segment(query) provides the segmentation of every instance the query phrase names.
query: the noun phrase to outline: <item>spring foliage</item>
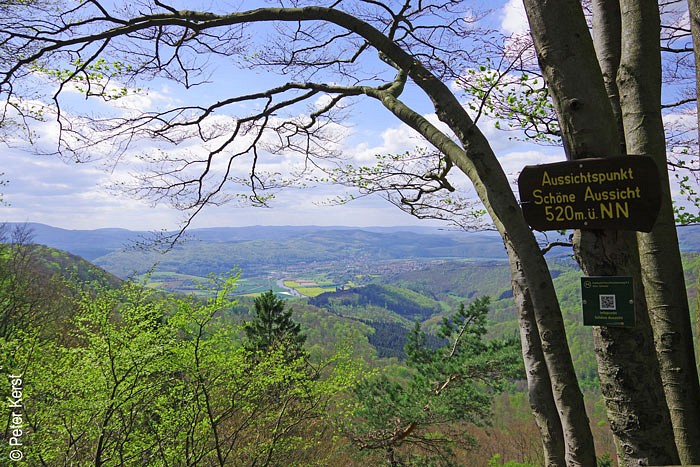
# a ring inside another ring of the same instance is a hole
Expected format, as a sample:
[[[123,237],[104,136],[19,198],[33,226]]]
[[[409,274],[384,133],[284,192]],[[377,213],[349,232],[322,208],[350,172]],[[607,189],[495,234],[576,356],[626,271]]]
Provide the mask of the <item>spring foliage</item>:
[[[38,465],[244,465],[298,463],[321,441],[317,434],[330,426],[327,417],[332,399],[355,380],[358,370],[343,350],[323,361],[312,363],[299,356],[291,356],[283,345],[270,345],[266,352],[253,354],[244,344],[242,327],[223,321],[221,313],[233,304],[229,297],[235,286],[236,277],[226,280],[214,297],[204,301],[193,298],[167,298],[130,281],[118,289],[76,290],[76,315],[65,328],[69,336],[60,343],[46,339],[30,329],[19,331],[10,339],[1,340],[2,367],[25,376],[24,417],[27,443],[24,447],[25,457]]]

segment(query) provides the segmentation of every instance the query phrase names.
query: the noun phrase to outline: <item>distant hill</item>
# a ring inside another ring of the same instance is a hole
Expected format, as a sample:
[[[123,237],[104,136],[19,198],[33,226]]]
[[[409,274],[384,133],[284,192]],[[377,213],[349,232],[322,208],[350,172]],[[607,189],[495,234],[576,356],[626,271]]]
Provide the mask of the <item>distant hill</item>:
[[[121,285],[122,280],[101,268],[100,268],[80,257],[64,251],[42,245],[31,245],[31,254],[36,260],[35,264],[38,264],[42,271],[50,276],[57,276],[70,281],[87,282],[115,288]]]
[[[700,252],[700,225],[695,225],[691,226],[684,226],[678,228],[679,243],[682,251],[687,252]]]
[[[114,251],[118,251],[142,237],[147,232],[136,232],[123,229],[72,230],[68,230],[37,223],[26,223],[27,227],[32,231],[34,242],[68,252],[81,257],[89,261]]]
[[[189,243],[226,243],[269,242],[273,245],[281,246],[290,241],[314,244],[327,249],[341,249],[361,245],[369,251],[379,251],[383,258],[438,257],[453,257],[495,259],[505,259],[505,252],[500,237],[492,232],[477,232],[471,233],[445,230],[432,227],[362,227],[274,226],[252,226],[191,229],[186,234]],[[82,257],[90,261],[114,252],[124,251],[138,242],[146,242],[154,237],[154,232],[134,231],[116,228],[89,230],[68,230],[37,223],[27,223],[34,235],[34,242],[63,250]],[[686,226],[678,229],[681,250],[700,252],[700,226]]]
[[[484,295],[488,295],[494,298],[506,298],[511,293],[510,278],[510,270],[506,261],[466,261],[462,262],[446,262],[442,264],[428,266],[417,270],[385,275],[379,280],[412,290],[437,300],[443,301],[452,296],[472,299]]]
[[[151,251],[138,251],[128,247],[148,239],[151,234],[120,229],[76,230],[59,229],[41,224],[30,224],[35,242],[63,250],[87,259],[121,277],[143,273],[158,263],[157,269],[197,276],[228,271],[236,265],[249,274],[297,265],[321,262],[360,263],[369,261],[416,258],[450,258],[505,259],[505,252],[500,237],[486,233],[470,233],[443,231],[432,228],[380,228],[372,229],[340,227],[270,227],[266,226],[231,228],[193,229],[187,233],[187,240],[164,255]]]
[[[506,255],[500,236],[492,232],[467,233],[427,227],[362,228],[301,226],[264,226],[194,229],[187,232],[187,239],[166,254],[129,248],[152,237],[151,233],[121,229],[69,230],[56,228],[41,224],[29,224],[36,242],[77,255],[122,278],[139,275],[151,270],[170,275],[163,278],[164,283],[180,283],[212,274],[222,274],[238,266],[246,278],[267,277],[274,282],[288,276],[303,276],[305,271],[314,271],[333,278],[334,283],[341,286],[359,275],[378,274],[385,276],[392,274],[392,266],[379,270],[366,267],[383,262],[416,260],[416,269],[436,261],[456,259],[478,263],[482,269],[459,274],[446,270],[436,270],[433,278],[426,280],[407,274],[400,285],[441,300],[447,291],[459,289],[460,284],[480,282],[483,277],[499,277],[480,289],[496,298],[509,293],[509,273],[503,265]],[[682,251],[700,252],[700,226],[679,228]],[[560,248],[549,252],[548,258],[562,258],[571,253],[569,248]],[[497,268],[485,274],[486,268]]]

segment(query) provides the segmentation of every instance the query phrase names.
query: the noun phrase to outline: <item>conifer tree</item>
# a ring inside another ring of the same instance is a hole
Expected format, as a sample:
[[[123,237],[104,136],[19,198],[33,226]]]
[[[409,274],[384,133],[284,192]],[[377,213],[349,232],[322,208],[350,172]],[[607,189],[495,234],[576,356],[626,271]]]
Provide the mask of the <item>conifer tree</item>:
[[[472,445],[472,441],[462,430],[452,428],[462,422],[484,424],[489,422],[492,397],[504,389],[510,380],[522,377],[523,370],[517,340],[485,340],[489,297],[480,297],[466,307],[462,304],[450,318],[444,318],[438,334],[446,344],[438,348],[431,347],[419,323],[409,332],[405,350],[408,358],[405,365],[412,370],[408,379],[391,379],[385,374],[361,380],[353,389],[357,403],[352,412],[353,419],[344,421],[342,429],[356,447],[372,456],[382,452],[388,465],[453,465],[453,449]]]
[[[246,323],[244,328],[247,340],[247,348],[254,352],[264,352],[283,346],[287,351],[290,358],[297,358],[302,354],[306,336],[300,332],[300,324],[293,321],[292,317],[293,309],[285,310],[285,301],[277,297],[273,291],[269,290],[254,299],[254,319]]]

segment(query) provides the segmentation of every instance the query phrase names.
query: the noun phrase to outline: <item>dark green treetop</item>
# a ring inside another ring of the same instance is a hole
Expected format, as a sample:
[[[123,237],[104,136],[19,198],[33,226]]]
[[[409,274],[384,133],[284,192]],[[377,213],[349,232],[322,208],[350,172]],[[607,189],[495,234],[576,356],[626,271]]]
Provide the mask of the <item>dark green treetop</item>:
[[[290,308],[285,311],[285,301],[276,296],[274,291],[270,290],[254,299],[254,318],[246,323],[244,327],[247,341],[246,346],[250,351],[263,352],[282,347],[286,349],[291,357],[298,357],[303,351],[303,346],[307,337],[301,333],[300,324],[293,321],[292,316],[293,310]]]

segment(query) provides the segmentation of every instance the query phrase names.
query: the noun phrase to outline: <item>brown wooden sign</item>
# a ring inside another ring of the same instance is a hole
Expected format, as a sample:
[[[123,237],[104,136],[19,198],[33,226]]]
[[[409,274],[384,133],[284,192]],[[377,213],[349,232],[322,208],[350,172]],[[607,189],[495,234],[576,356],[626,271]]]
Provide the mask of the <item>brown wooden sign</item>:
[[[655,222],[660,208],[660,186],[658,169],[652,158],[645,156],[628,156],[609,158],[595,158],[524,167],[519,177],[518,184],[522,208],[526,219],[530,226],[537,230],[598,229],[629,230],[650,232]]]

